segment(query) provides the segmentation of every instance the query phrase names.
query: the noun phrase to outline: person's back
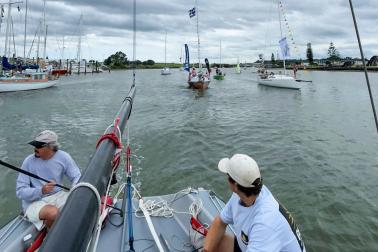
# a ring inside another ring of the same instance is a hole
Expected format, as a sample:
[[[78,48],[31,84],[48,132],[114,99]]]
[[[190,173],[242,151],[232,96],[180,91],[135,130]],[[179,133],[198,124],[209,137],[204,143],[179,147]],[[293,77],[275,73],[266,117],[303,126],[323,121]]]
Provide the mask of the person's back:
[[[242,234],[237,236],[238,243],[241,250],[250,252],[255,251],[279,251],[298,252],[302,251],[297,239],[292,230],[288,221],[280,211],[279,205],[270,192],[264,185],[260,194],[257,198],[255,204],[249,207],[242,206],[240,203],[240,199],[237,194],[234,193],[225,207],[225,211],[220,216],[225,223],[232,223],[236,233],[236,234]]]

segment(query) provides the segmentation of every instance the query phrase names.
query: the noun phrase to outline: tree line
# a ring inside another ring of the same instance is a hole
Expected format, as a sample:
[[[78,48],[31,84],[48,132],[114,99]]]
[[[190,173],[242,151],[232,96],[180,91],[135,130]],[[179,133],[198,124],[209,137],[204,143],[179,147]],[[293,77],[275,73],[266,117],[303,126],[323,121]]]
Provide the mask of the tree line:
[[[144,66],[151,66],[156,65],[154,61],[150,59],[145,61],[136,60],[135,62],[128,60],[127,56],[124,52],[119,51],[114,54],[110,55],[107,59],[104,60],[104,65],[105,65],[112,69],[125,69],[132,68],[134,64],[134,62],[137,67]]]

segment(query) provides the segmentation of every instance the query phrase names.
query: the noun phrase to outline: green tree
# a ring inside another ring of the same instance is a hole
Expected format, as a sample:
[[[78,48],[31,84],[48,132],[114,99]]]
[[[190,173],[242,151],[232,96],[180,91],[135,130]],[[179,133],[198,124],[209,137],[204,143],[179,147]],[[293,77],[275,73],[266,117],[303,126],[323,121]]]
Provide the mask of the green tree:
[[[108,66],[117,68],[121,68],[125,67],[128,63],[127,55],[124,53],[120,51],[112,55],[107,58],[104,62],[104,64]]]
[[[331,61],[336,61],[340,59],[340,55],[336,48],[335,47],[333,43],[334,42],[330,42],[330,45],[328,51],[328,59]]]
[[[149,65],[153,65],[156,63],[152,60],[150,59],[146,61],[146,64]]]
[[[274,64],[275,64],[275,58],[274,53],[272,53],[271,58],[271,63]]]
[[[308,61],[310,65],[313,65],[314,61],[313,63],[313,54],[312,50],[311,43],[308,43],[307,45],[307,49],[306,53]]]

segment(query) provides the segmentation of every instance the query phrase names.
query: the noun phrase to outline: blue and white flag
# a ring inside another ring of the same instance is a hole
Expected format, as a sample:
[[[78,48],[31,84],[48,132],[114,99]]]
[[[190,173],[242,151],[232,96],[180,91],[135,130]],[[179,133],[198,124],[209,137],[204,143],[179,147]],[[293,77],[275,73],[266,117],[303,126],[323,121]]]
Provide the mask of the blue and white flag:
[[[282,56],[285,60],[289,55],[290,57],[290,52],[288,43],[287,42],[286,37],[282,38],[279,42],[279,43],[281,50]]]
[[[189,17],[191,18],[195,16],[196,14],[196,8],[195,7],[189,10]]]

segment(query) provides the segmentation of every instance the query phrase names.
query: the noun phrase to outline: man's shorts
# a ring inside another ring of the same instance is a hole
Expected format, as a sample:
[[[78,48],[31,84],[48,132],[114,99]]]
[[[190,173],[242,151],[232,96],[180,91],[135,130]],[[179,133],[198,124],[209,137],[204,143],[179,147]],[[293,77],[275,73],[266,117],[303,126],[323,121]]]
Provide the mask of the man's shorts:
[[[44,225],[43,220],[39,220],[39,214],[42,208],[47,205],[51,205],[55,206],[59,209],[61,209],[64,205],[67,199],[69,193],[64,191],[60,191],[52,195],[45,197],[38,201],[36,201],[30,204],[27,209],[26,208],[25,214],[30,222],[32,222],[39,231],[43,228]]]

